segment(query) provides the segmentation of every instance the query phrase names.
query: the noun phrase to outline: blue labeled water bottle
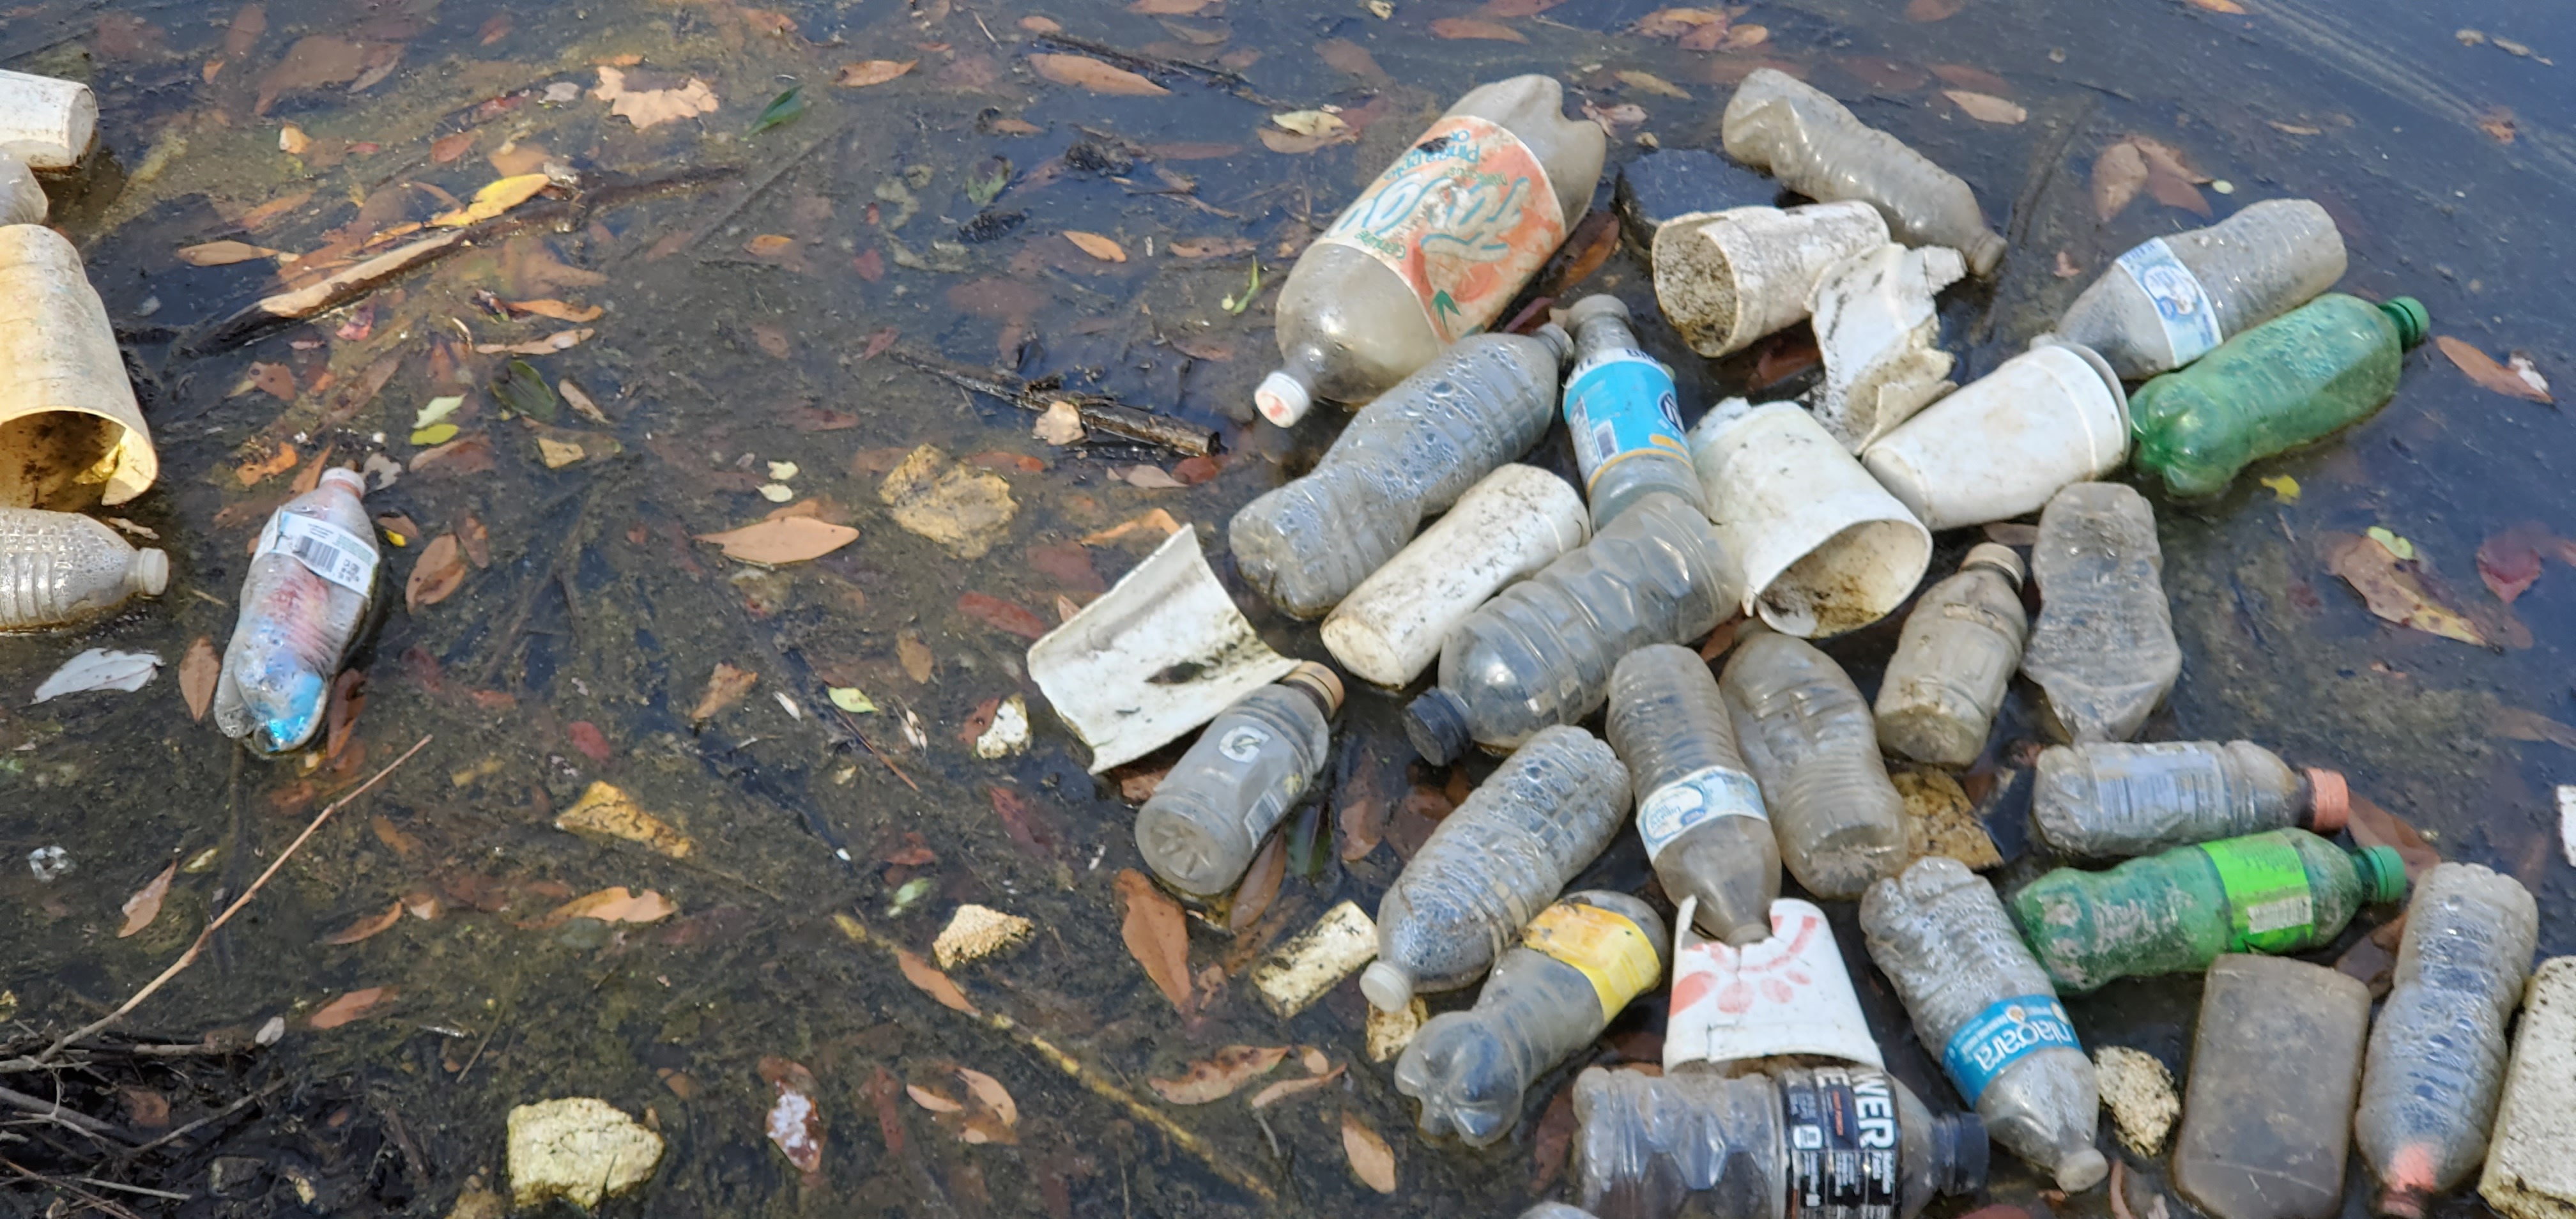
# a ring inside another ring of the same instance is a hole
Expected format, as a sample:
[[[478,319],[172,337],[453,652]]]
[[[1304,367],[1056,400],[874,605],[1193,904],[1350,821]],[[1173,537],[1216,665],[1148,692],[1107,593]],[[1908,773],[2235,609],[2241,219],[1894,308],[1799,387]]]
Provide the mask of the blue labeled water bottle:
[[[1575,303],[1566,319],[1576,339],[1574,368],[1565,385],[1564,410],[1596,533],[1632,505],[1657,492],[1674,494],[1705,514],[1707,507],[1679,421],[1675,382],[1669,369],[1637,347],[1626,304],[1614,296],[1595,294]]]

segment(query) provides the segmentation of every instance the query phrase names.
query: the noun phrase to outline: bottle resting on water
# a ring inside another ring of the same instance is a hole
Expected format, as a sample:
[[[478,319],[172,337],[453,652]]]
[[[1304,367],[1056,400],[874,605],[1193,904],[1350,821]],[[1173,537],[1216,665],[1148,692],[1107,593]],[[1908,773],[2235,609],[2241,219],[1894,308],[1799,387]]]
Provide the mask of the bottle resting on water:
[[[67,624],[111,610],[133,595],[158,596],[166,587],[169,569],[167,554],[156,548],[135,549],[106,524],[82,515],[25,508],[0,508],[0,630],[18,630]]]
[[[2100,742],[2044,748],[2037,760],[2031,812],[2039,837],[2056,853],[2079,858],[2126,858],[2195,843],[2294,826],[2328,837],[2342,830],[2349,810],[2348,788],[2340,773],[2317,768],[2294,770],[2273,753],[2247,741],[2227,742]]]
[[[1473,983],[1568,880],[1601,853],[1627,815],[1628,776],[1609,747],[1578,727],[1554,726],[1536,733],[1436,828],[1386,892],[1377,911],[1378,957],[1361,975],[1361,991],[1378,1010],[1404,1010],[1417,991],[1450,991]]]
[[[2076,742],[2125,740],[2135,735],[2172,687],[2181,669],[2181,651],[2173,634],[2170,607],[2161,582],[2161,554],[2153,511],[2140,493],[2120,483],[2073,483],[2055,494],[2044,509],[2030,563],[2043,603],[2023,653],[2022,668],[2046,695],[2046,709],[2066,737]]]
[[[1746,75],[1721,116],[1724,150],[1736,160],[1768,172],[1790,189],[1820,202],[1860,200],[1881,211],[1895,240],[1909,246],[1942,246],[1958,251],[1980,279],[1994,271],[2005,251],[2005,241],[1986,226],[1972,189],[1963,181],[1889,134],[1867,126],[1834,98],[1776,69],[1763,68]]]
[[[1598,293],[1575,302],[1566,319],[1575,339],[1575,361],[1564,390],[1564,413],[1591,511],[1591,524],[1596,531],[1650,493],[1670,493],[1706,513],[1707,505],[1679,419],[1677,392],[1671,370],[1638,348],[1628,306],[1616,297]]]
[[[1559,246],[1592,197],[1607,152],[1603,129],[1588,119],[1564,117],[1562,85],[1551,75],[1523,75],[1472,89],[1428,128],[1306,248],[1289,274],[1276,304],[1275,327],[1283,364],[1260,384],[1254,400],[1262,415],[1283,428],[1299,421],[1317,398],[1364,403],[1431,361],[1444,346],[1485,329]]]
[[[2012,548],[1983,542],[1970,550],[1956,573],[1923,593],[1904,623],[1896,651],[1886,666],[1874,708],[1879,742],[1887,751],[1921,762],[1953,768],[1967,767],[1982,753],[2014,673],[2020,664],[2028,620],[2019,593],[2025,569]]]
[[[1488,1146],[1508,1134],[1521,1114],[1525,1090],[1542,1075],[1593,1041],[1634,998],[1657,988],[1671,962],[1671,946],[1659,915],[1640,898],[1614,892],[1586,891],[1566,896],[1542,911],[1521,933],[1521,943],[1502,952],[1472,1009],[1441,1013],[1424,1024],[1395,1063],[1396,1089],[1420,1102],[1419,1127],[1428,1136],[1455,1135],[1471,1146]]]
[[[219,673],[213,708],[217,727],[261,755],[278,755],[302,748],[321,726],[328,689],[353,643],[371,602],[379,558],[373,527],[362,506],[365,482],[357,472],[339,467],[324,471],[315,489],[293,498],[273,512],[259,537],[239,598],[239,616]]]
[[[1229,526],[1229,543],[1243,577],[1282,611],[1303,619],[1321,616],[1403,548],[1427,515],[1445,511],[1487,474],[1531,449],[1554,423],[1558,367],[1574,348],[1570,336],[1551,323],[1532,336],[1480,335],[1463,340],[1355,416],[1312,471],[1258,497],[1236,513]]]
[[[2094,349],[2125,379],[2140,380],[2187,365],[2232,337],[2275,318],[2331,289],[2347,268],[2346,250],[2336,225],[2323,207],[2307,199],[2275,199],[2252,204],[2217,225],[2151,239],[2127,251],[2069,306],[2055,326],[2056,338]]]
[[[1279,682],[1255,690],[1218,715],[1167,774],[1137,814],[1136,835],[1139,851],[1157,878],[1177,890],[1199,896],[1216,896],[1241,879],[1264,838],[1307,793],[1329,756],[1330,722],[1345,693],[1337,675],[1325,665],[1303,662]]]
[[[2359,980],[2326,967],[2289,959],[2233,954],[2218,958],[2203,982],[2181,1125],[2173,1155],[2173,1181],[2179,1192],[2215,1219],[2325,1219],[2341,1213],[2355,1097],[2370,1006],[2369,989]]]
[[[1627,768],[1636,799],[1638,828],[1651,865],[1671,901],[1698,898],[1693,921],[1708,934],[1738,947],[1771,935],[1771,904],[1779,895],[1780,857],[1762,798],[1738,747],[1734,726],[1710,668],[1691,648],[1659,643],[1632,651],[1612,670],[1604,734]]]
[[[1736,728],[1738,743],[1771,818],[1784,865],[1810,893],[1827,900],[1850,900],[1904,864],[1908,845],[1903,803],[1887,774],[1868,706],[1840,665],[1805,641],[1747,623],[1718,681]]]
[[[1902,875],[1877,882],[1861,900],[1860,921],[1871,957],[1895,984],[1925,1049],[1939,1051],[1946,1073],[1993,1138],[2054,1178],[2060,1190],[2086,1191],[2106,1177],[2109,1163],[2095,1147],[2099,1102],[2096,1075],[2045,972],[2031,954],[1990,884],[1954,859],[1934,855],[1914,862]]]
[[[1503,587],[1535,573],[1589,539],[1588,517],[1580,494],[1560,476],[1525,464],[1507,463],[1482,478],[1441,517],[1344,597],[1324,620],[1319,633],[1327,649],[1351,674],[1390,690],[1407,686],[1436,660],[1447,633]]]

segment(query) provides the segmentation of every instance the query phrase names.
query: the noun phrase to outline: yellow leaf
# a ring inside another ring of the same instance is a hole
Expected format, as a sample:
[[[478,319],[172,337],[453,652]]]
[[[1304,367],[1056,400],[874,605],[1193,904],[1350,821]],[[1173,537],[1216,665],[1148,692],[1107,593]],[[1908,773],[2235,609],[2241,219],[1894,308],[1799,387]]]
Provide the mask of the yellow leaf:
[[[1321,110],[1301,110],[1271,115],[1271,122],[1280,128],[1304,136],[1331,136],[1348,130],[1348,124],[1337,115]]]
[[[1614,73],[1618,79],[1636,89],[1661,96],[1689,101],[1692,95],[1685,90],[1657,75],[1645,71],[1624,70]]]
[[[1065,231],[1065,237],[1092,257],[1103,261],[1123,263],[1127,260],[1126,251],[1114,240],[1098,234],[1080,231]]]
[[[2295,478],[2287,475],[2260,478],[2260,483],[2274,492],[2277,502],[2284,504],[2295,504],[2299,502],[2301,491],[2300,485]]]
[[[582,461],[587,454],[580,444],[558,440],[542,435],[536,438],[542,463],[549,469],[558,469]]]
[[[2415,547],[2410,541],[2381,526],[2372,526],[2366,530],[2366,536],[2377,542],[2399,561],[2413,561],[2417,556]]]
[[[854,687],[829,687],[827,693],[834,706],[852,714],[866,714],[875,712],[878,708],[861,689]]]
[[[533,197],[549,184],[550,179],[544,173],[532,173],[499,179],[478,190],[468,206],[435,216],[430,223],[434,227],[460,227],[495,218]]]
[[[603,781],[595,781],[573,805],[554,820],[557,828],[577,834],[601,835],[632,842],[673,859],[687,859],[696,851],[692,840],[668,823],[641,808],[627,793]]]

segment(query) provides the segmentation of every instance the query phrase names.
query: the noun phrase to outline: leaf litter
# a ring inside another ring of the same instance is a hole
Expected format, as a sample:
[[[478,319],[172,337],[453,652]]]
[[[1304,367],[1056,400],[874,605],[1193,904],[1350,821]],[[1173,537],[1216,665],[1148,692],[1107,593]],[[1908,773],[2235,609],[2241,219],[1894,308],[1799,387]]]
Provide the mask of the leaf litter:
[[[173,860],[149,882],[127,899],[122,908],[125,920],[117,933],[118,938],[128,938],[146,929],[158,918],[169,888],[178,870],[178,861]]]
[[[2546,382],[2526,357],[2514,356],[2512,366],[2500,364],[2475,345],[2448,335],[2435,336],[2436,345],[2451,363],[2480,387],[2502,395],[2543,404],[2555,404]]]
[[[1187,920],[1176,902],[1135,869],[1121,869],[1114,881],[1122,909],[1121,936],[1127,948],[1149,978],[1179,1013],[1188,1017],[1195,1009],[1193,981],[1188,962]]]
[[[1167,1102],[1179,1105],[1204,1105],[1231,1095],[1252,1080],[1267,1074],[1288,1056],[1288,1046],[1264,1047],[1231,1044],[1207,1059],[1190,1063],[1181,1076],[1172,1079],[1148,1078],[1147,1085]]]
[[[2391,623],[2481,647],[2491,646],[2487,634],[2465,615],[2441,601],[2422,579],[2419,567],[2376,538],[2330,534],[2327,546],[2329,569],[2359,592],[2371,614]]]

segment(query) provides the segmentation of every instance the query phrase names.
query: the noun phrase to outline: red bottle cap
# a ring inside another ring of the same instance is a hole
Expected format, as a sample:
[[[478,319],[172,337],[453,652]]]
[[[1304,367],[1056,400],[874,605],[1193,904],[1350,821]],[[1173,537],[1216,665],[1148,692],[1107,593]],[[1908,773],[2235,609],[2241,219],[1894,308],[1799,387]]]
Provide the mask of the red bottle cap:
[[[2305,772],[2312,787],[2308,828],[2320,835],[2330,836],[2342,830],[2348,821],[2350,802],[2348,784],[2340,772],[2319,768],[2308,768]]]

